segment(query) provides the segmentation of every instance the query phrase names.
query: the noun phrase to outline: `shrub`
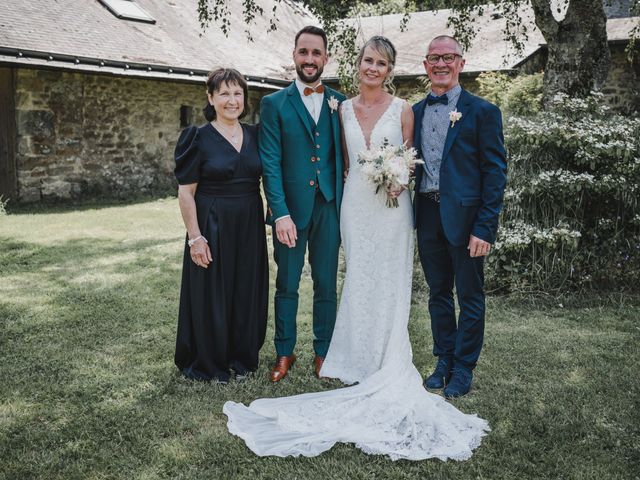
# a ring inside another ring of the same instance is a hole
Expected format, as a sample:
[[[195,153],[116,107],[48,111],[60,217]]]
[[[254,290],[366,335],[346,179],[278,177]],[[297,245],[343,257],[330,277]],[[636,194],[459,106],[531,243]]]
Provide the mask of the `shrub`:
[[[541,110],[543,91],[543,73],[528,75],[523,75],[515,77],[506,93],[506,110],[509,114],[526,115],[535,114]]]
[[[506,141],[509,153],[509,179],[501,225],[494,251],[487,259],[487,283],[490,288],[505,290],[523,289],[552,291],[565,289],[630,287],[637,290],[640,280],[640,119],[611,113],[610,109],[602,104],[602,94],[594,94],[586,99],[571,99],[564,95],[557,95],[550,110],[531,116],[510,116],[506,122]]]
[[[512,78],[503,73],[495,72],[482,72],[477,78],[477,82],[479,86],[478,94],[492,103],[493,103],[499,107],[504,111],[506,107],[506,94],[512,83]]]
[[[477,81],[479,85],[479,94],[486,99],[500,107],[505,114],[528,115],[533,115],[540,111],[541,107],[543,88],[543,74],[539,73],[530,75],[522,75],[515,77],[511,77],[503,73],[493,72],[486,72],[479,75]]]

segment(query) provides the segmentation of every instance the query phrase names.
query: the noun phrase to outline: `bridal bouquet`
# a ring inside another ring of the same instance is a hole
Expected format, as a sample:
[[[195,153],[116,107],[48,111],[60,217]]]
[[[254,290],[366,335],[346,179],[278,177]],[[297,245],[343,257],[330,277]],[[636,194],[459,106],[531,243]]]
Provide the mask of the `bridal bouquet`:
[[[424,163],[423,161],[416,158],[416,150],[413,148],[407,148],[405,144],[399,145],[391,145],[385,140],[382,146],[376,149],[368,149],[358,154],[358,163],[362,165],[361,170],[366,179],[376,187],[376,195],[382,187],[387,194],[386,206],[395,208],[398,207],[398,200],[389,196],[390,191],[399,189],[408,186],[415,165]]]

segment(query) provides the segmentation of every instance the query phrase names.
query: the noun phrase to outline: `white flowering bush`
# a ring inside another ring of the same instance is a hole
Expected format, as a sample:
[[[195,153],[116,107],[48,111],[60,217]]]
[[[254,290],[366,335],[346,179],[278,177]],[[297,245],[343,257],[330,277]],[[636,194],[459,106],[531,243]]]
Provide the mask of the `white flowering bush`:
[[[3,197],[4,196],[0,195],[0,216],[3,216],[7,214],[6,207],[6,206],[9,201],[9,199],[3,199]]]
[[[489,287],[500,290],[549,290],[587,288],[640,288],[640,118],[613,113],[603,102],[602,95],[595,93],[585,99],[572,99],[562,94],[555,97],[552,109],[529,116],[510,115],[506,119],[505,137],[509,155],[509,179],[500,229],[493,253],[487,259]]]

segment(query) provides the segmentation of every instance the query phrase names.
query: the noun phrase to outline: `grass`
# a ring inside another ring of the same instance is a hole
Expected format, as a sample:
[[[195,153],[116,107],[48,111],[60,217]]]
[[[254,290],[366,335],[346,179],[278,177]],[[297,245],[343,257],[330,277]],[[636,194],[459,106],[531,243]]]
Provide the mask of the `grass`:
[[[265,377],[274,354],[272,319],[258,374],[246,383],[223,386],[190,382],[179,376],[173,362],[183,231],[175,199],[103,207],[24,209],[0,217],[0,478],[5,479],[307,479],[524,479],[640,479],[640,359],[640,300],[635,297],[569,298],[558,301],[504,298],[489,298],[486,340],[472,394],[453,403],[460,409],[487,418],[493,428],[473,457],[467,462],[393,462],[384,457],[366,455],[351,445],[339,445],[317,458],[257,458],[240,440],[227,432],[222,406],[226,400],[249,402],[258,397],[279,396],[336,387],[335,383],[320,382],[311,375],[310,279],[306,271],[302,289],[299,322],[299,365],[286,381],[272,386]],[[410,327],[416,366],[425,373],[433,366],[425,300],[416,297]]]

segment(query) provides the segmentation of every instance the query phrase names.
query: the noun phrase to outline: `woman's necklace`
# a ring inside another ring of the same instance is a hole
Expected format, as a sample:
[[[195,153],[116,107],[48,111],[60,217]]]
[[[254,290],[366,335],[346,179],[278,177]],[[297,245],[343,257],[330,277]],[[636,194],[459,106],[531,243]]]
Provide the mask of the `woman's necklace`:
[[[234,147],[238,147],[242,140],[241,135],[242,131],[239,121],[230,129],[221,123],[217,121],[213,121],[212,123],[223,135]]]

